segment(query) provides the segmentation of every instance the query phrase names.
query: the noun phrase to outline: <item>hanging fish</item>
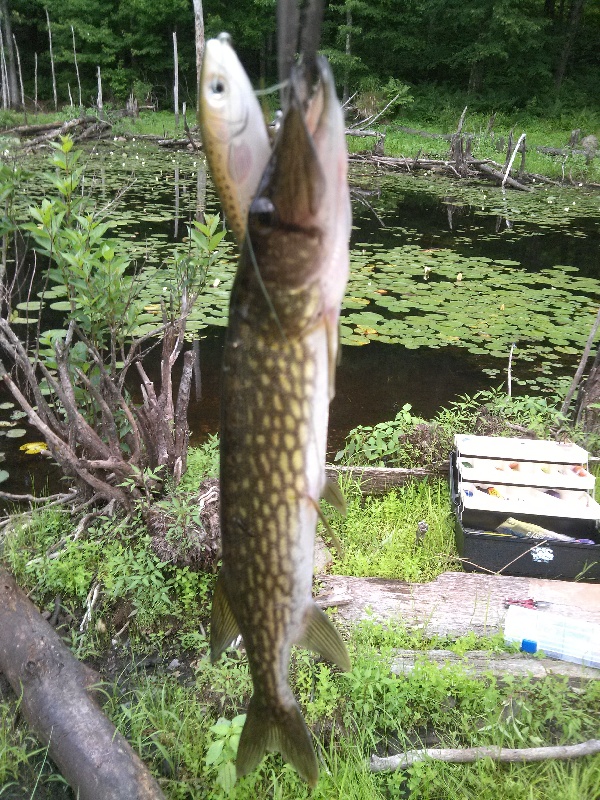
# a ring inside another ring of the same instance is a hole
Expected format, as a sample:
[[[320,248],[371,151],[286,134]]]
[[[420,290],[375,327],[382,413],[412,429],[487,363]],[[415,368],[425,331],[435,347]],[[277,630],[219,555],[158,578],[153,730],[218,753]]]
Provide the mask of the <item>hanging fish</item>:
[[[249,210],[246,237],[231,297],[228,333],[224,352],[221,424],[221,526],[223,561],[213,600],[211,628],[211,657],[214,662],[241,632],[247,654],[254,688],[238,749],[237,774],[246,775],[268,751],[279,751],[313,787],[318,780],[318,766],[309,731],[287,681],[291,646],[306,646],[345,670],[351,669],[347,650],[337,630],[312,599],[313,553],[320,498],[324,496],[342,511],[345,505],[338,488],[326,482],[325,463],[329,402],[333,394],[338,345],[338,321],[349,270],[348,244],[351,222],[343,116],[327,61],[318,59],[318,82],[311,100],[304,104],[294,82],[304,78],[296,67],[286,111],[271,156]]]
[[[262,111],[247,75],[232,46],[230,37],[226,32],[206,42],[200,81],[200,123],[203,145],[212,177],[226,217],[241,248],[245,234],[248,209],[255,194],[271,153],[270,142]]]

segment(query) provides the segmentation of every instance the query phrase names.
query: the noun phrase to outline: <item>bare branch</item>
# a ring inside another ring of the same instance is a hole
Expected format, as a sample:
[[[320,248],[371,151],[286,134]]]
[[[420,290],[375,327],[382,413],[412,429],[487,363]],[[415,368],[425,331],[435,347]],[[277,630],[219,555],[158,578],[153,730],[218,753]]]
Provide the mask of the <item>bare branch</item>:
[[[461,749],[432,749],[414,750],[394,756],[381,758],[375,755],[371,757],[370,767],[372,772],[404,770],[413,764],[429,759],[453,763],[473,763],[478,760],[489,758],[496,762],[521,763],[528,763],[546,760],[567,760],[600,753],[600,739],[593,739],[580,744],[516,749],[510,749],[497,746],[485,746]]]

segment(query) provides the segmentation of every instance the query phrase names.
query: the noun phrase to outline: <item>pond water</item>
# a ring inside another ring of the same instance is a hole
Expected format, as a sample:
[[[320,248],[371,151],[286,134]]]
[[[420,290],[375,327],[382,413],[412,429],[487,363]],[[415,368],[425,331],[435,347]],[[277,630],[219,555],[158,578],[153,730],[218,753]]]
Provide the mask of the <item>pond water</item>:
[[[391,419],[406,402],[412,405],[414,412],[427,417],[459,396],[505,382],[510,345],[514,342],[513,381],[516,391],[555,392],[559,381],[573,374],[600,302],[600,193],[582,188],[563,188],[546,184],[530,194],[424,175],[383,174],[372,168],[351,165],[354,223],[351,245],[351,276],[342,312],[342,357],[337,379],[337,393],[331,409],[330,451],[338,448],[350,427]],[[159,298],[169,274],[164,262],[176,243],[182,243],[188,225],[204,207],[210,213],[220,211],[200,154],[165,151],[145,142],[114,142],[89,151],[86,183],[101,205],[111,202],[125,185],[129,188],[111,214],[120,235],[130,238],[143,270],[149,304]],[[231,240],[190,322],[190,338],[201,339],[202,398],[191,403],[190,422],[195,443],[218,429],[219,375],[229,292],[235,268],[235,250]],[[4,439],[12,478],[1,487],[9,491],[22,490],[35,459],[18,451],[20,443],[40,438],[30,429],[21,439]],[[60,297],[46,295],[43,323],[56,328],[60,323]],[[156,318],[149,313],[140,320],[142,330],[154,328]],[[43,191],[38,176],[30,184],[33,193]],[[0,409],[4,422],[10,421],[12,409]]]

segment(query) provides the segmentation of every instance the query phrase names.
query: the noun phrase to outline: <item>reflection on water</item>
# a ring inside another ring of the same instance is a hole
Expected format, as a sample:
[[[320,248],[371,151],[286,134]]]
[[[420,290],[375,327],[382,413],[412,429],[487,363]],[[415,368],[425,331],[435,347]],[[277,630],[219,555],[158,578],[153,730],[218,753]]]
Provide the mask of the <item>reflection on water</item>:
[[[376,247],[379,253],[408,244],[424,249],[448,248],[463,258],[478,257],[519,262],[521,270],[533,273],[561,265],[576,267],[578,276],[600,277],[597,254],[600,243],[600,194],[546,188],[538,194],[523,196],[479,184],[457,184],[446,179],[379,174],[363,167],[352,171],[351,178],[358,188],[354,204],[353,246]],[[400,345],[372,341],[366,346],[344,346],[337,378],[337,392],[331,408],[329,453],[338,450],[348,430],[359,424],[372,424],[391,418],[408,402],[417,414],[428,417],[459,396],[498,384],[506,370],[506,362],[457,347],[407,349]],[[203,158],[198,153],[157,153],[149,146],[122,146],[117,143],[90,158],[92,172],[87,185],[93,185],[102,205],[107,205],[125,183],[136,177],[115,215],[119,233],[133,240],[140,258],[151,264],[161,262],[171,245],[187,236],[187,224],[207,213],[220,211],[211,185],[207,180]],[[201,400],[192,398],[189,415],[194,444],[218,429],[220,369],[225,328],[212,326],[204,331],[199,345],[202,377]],[[21,443],[40,438],[32,429],[23,440],[2,440],[12,478],[1,487],[8,491],[41,491],[47,468],[37,471],[32,487],[31,465],[44,462],[42,458],[25,456],[18,449]],[[579,354],[571,354],[563,369],[571,374]],[[155,362],[148,365],[149,374],[158,381],[159,365]]]

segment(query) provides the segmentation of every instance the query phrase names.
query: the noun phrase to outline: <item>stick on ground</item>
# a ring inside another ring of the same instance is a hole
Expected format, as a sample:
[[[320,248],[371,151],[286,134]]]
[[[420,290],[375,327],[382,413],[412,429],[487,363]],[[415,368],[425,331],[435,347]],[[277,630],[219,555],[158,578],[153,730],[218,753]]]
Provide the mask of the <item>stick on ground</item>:
[[[596,739],[573,745],[554,746],[516,749],[505,749],[500,747],[486,746],[461,749],[428,749],[408,751],[404,754],[381,758],[373,754],[370,767],[372,772],[404,770],[415,763],[429,759],[451,763],[471,763],[484,758],[490,758],[496,762],[527,763],[548,760],[567,760],[600,753],[600,740]]]

